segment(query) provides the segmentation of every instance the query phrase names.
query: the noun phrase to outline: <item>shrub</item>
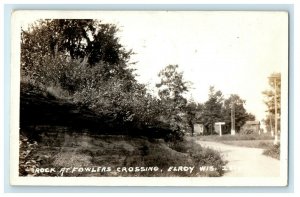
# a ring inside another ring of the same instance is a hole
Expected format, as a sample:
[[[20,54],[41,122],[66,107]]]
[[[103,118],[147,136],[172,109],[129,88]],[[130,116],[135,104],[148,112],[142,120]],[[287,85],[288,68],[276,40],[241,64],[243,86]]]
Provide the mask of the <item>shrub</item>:
[[[183,140],[183,141],[175,143],[170,144],[170,148],[182,153],[187,153],[192,160],[192,165],[194,165],[197,169],[201,166],[215,166],[213,167],[217,170],[216,171],[208,172],[203,172],[201,173],[206,173],[205,176],[222,176],[225,172],[221,169],[226,165],[227,161],[224,161],[220,153],[217,151],[207,148],[202,147],[201,145],[196,143],[193,141],[189,141]]]
[[[239,133],[247,135],[255,133],[254,132],[254,130],[252,129],[245,129],[243,130]]]
[[[198,150],[198,147],[197,149],[193,149],[190,154],[193,159],[194,163],[197,164],[198,168],[200,166],[213,166],[216,170],[210,175],[208,176],[222,176],[225,172],[224,173],[223,168],[227,163],[228,162],[223,160],[221,155],[219,152],[209,148],[201,148],[201,151]]]
[[[19,156],[19,175],[22,176],[34,176],[36,175],[35,170],[35,168],[39,167],[39,163],[35,154],[37,151],[37,142],[35,141],[31,143],[25,136],[21,135],[20,134],[19,145],[19,151],[20,149]]]
[[[269,156],[279,160],[280,158],[280,144],[276,144],[278,145],[274,145],[269,148],[265,150],[264,150],[263,154],[267,156]]]

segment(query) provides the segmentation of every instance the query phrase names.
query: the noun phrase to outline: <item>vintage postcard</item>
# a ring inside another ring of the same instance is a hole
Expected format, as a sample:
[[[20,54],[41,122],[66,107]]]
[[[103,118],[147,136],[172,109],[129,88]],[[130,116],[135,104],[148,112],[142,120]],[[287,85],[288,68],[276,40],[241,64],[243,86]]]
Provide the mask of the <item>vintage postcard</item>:
[[[15,185],[87,186],[286,186],[288,182],[288,55],[288,22],[288,13],[281,11],[81,11],[21,11],[12,12],[11,78],[10,184]]]

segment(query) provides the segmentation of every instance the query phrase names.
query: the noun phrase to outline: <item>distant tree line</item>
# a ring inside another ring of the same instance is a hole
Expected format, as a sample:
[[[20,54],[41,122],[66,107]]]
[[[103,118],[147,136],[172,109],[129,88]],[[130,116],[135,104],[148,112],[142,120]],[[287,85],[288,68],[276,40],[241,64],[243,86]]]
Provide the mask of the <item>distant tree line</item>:
[[[245,123],[246,121],[255,120],[255,116],[252,114],[247,112],[244,106],[246,101],[242,99],[236,94],[231,94],[228,98],[224,98],[223,94],[220,90],[216,91],[214,87],[210,85],[208,96],[208,100],[203,103],[197,103],[193,102],[189,103],[187,107],[188,107],[189,121],[193,123],[203,124],[204,128],[204,135],[208,135],[215,134],[214,127],[215,122],[226,122],[222,129],[222,133],[226,134],[230,133],[231,129],[231,118],[232,108],[234,104],[235,115],[234,117],[235,119],[235,124],[236,132],[240,132],[241,128]],[[194,133],[193,128],[190,128],[192,133]]]

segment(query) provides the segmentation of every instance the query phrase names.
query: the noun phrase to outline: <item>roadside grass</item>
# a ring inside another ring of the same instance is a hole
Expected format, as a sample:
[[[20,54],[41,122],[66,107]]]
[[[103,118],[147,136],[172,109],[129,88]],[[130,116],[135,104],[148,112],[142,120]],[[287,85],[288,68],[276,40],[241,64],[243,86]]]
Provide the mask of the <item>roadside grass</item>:
[[[271,140],[242,140],[238,141],[237,140],[233,141],[222,141],[222,143],[229,145],[245,147],[254,148],[261,148],[265,149],[269,148],[273,145],[273,141]]]
[[[273,145],[268,148],[264,150],[263,154],[270,157],[275,158],[275,159],[280,160],[280,144],[276,145]]]
[[[53,167],[58,169],[56,173],[48,174],[39,174],[34,176],[109,176],[113,177],[118,176],[126,176],[162,177],[166,176],[171,177],[194,177],[198,176],[213,177],[223,176],[224,172],[222,168],[226,163],[219,152],[206,148],[202,147],[193,140],[186,140],[168,143],[160,139],[156,140],[139,137],[137,138],[126,136],[114,135],[98,135],[78,134],[69,135],[56,135],[58,136],[54,144],[53,139],[44,137],[30,158],[38,161],[40,168],[48,168]],[[60,174],[59,169],[71,167],[81,167],[85,168],[92,167],[110,167],[113,171],[89,172],[75,172]],[[156,172],[151,171],[139,172],[116,172],[117,167],[153,167],[157,166],[160,170]],[[193,172],[176,171],[168,171],[169,167],[177,167],[179,166],[187,166],[194,167]],[[216,170],[212,171],[200,171],[199,166],[214,166]]]
[[[233,135],[228,134],[220,136],[218,135],[213,135],[199,136],[195,137],[199,140],[206,141],[214,141],[218,142],[225,141],[233,141],[250,140],[272,140],[273,138],[271,135],[267,134],[260,134],[262,135],[256,134],[251,134],[245,135],[239,134]]]
[[[199,136],[196,137],[197,140],[208,141],[220,142],[224,144],[237,146],[253,148],[260,148],[267,149],[271,147],[273,142],[273,137],[268,134],[260,134],[262,135],[254,134],[243,135],[241,134],[231,135],[227,134],[222,136],[217,135]]]
[[[273,144],[273,140],[274,140],[272,136],[268,134],[260,134],[262,135],[255,134],[251,134],[245,135],[237,134],[233,136],[231,135],[227,135],[219,136],[217,135],[199,136],[196,137],[197,140],[208,141],[212,141],[219,142],[224,144],[243,147],[254,148],[259,148],[264,149],[263,154],[264,155],[280,160],[280,145],[275,145]]]

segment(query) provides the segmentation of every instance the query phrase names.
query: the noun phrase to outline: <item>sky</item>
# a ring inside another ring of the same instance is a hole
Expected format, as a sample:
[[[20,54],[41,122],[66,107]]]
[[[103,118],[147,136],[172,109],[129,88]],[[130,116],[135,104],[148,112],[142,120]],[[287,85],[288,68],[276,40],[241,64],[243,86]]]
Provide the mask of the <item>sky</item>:
[[[153,12],[145,11],[119,12],[102,11],[98,12],[69,13],[64,15],[55,13],[48,14],[42,13],[36,14],[32,12],[23,19],[23,26],[39,18],[81,18],[91,18],[100,19],[105,23],[112,23],[117,25],[121,31],[117,34],[121,42],[127,49],[131,49],[136,53],[131,57],[131,62],[136,62],[135,67],[138,81],[147,84],[148,90],[153,90],[159,81],[158,74],[164,67],[170,64],[177,64],[184,75],[185,80],[192,82],[192,87],[187,98],[202,103],[208,99],[209,86],[214,86],[216,90],[221,90],[225,98],[232,94],[237,94],[246,101],[245,108],[257,117],[257,120],[262,120],[265,116],[266,107],[263,102],[262,91],[269,89],[268,82],[268,76],[276,71],[286,73],[288,66],[288,20],[285,12],[208,12],[192,11],[186,12],[180,11],[166,12],[168,11]]]

